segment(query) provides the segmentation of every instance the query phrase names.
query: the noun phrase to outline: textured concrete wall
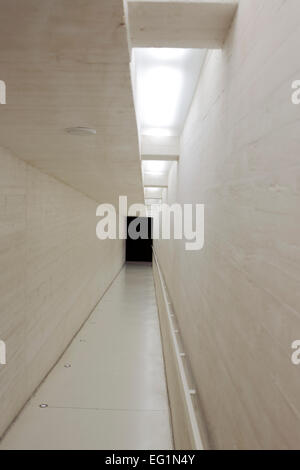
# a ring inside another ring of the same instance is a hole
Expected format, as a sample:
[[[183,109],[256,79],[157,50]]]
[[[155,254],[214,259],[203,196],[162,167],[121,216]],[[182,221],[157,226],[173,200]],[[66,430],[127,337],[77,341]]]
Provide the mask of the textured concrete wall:
[[[9,154],[6,150],[0,149],[0,339],[6,342],[7,352],[7,365],[0,367],[0,436],[58,358],[82,323],[87,317],[123,263],[123,243],[118,241],[99,241],[96,237],[96,203],[65,185],[51,178]]]
[[[200,252],[185,252],[183,242],[157,242],[156,247],[180,325],[180,329],[196,382],[198,394],[205,416],[211,448],[261,448],[300,448],[300,368],[291,364],[291,342],[300,338],[300,228],[299,219],[300,197],[300,107],[291,103],[291,82],[300,78],[300,63],[297,48],[300,43],[300,0],[241,0],[238,13],[223,51],[210,52],[182,135],[178,176],[171,184],[176,201],[183,203],[206,203],[205,249]]]

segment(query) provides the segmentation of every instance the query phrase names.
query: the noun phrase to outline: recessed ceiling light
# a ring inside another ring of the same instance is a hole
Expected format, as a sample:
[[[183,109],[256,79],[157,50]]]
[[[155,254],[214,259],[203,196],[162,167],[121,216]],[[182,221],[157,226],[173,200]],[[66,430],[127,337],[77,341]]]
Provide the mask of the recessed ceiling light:
[[[70,368],[71,366],[71,364],[65,364],[64,367],[66,368]]]
[[[96,135],[97,132],[96,129],[85,127],[72,127],[66,129],[66,132],[71,135],[82,136],[87,136]]]
[[[47,408],[48,406],[48,404],[43,403],[38,406],[41,408]]]

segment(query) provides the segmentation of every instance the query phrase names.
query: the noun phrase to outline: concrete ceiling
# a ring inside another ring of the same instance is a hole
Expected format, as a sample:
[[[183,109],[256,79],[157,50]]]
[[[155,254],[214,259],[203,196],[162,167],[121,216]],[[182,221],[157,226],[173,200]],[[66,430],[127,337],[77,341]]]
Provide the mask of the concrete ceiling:
[[[127,0],[128,10],[128,18],[130,29],[131,47],[202,48],[222,48],[229,29],[234,17],[238,4],[236,0]]]
[[[5,81],[7,86],[7,104],[0,107],[0,146],[8,148],[19,157],[36,167],[73,187],[99,202],[115,202],[119,195],[128,195],[130,202],[143,202],[143,193],[136,121],[131,87],[127,33],[124,23],[122,0],[0,0],[0,79]],[[97,129],[97,136],[83,137],[67,135],[64,130],[73,126],[87,126]]]

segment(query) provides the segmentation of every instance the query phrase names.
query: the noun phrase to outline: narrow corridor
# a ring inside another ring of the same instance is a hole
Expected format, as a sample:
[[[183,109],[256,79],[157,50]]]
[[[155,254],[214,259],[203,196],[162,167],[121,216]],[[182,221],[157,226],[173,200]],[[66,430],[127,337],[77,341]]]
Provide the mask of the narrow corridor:
[[[172,441],[158,317],[152,272],[152,267],[145,265],[126,265],[115,280],[62,357],[21,413],[0,444],[0,450],[11,449],[172,449]],[[41,403],[48,406],[41,409]]]
[[[107,464],[129,464],[125,457],[143,449],[137,466],[168,463],[169,458],[195,457],[193,465],[202,465],[203,451],[300,450],[300,57],[296,48],[300,42],[300,0],[0,0],[0,449],[101,450],[100,460]],[[113,453],[122,461],[109,461]],[[152,461],[155,454],[163,458]]]

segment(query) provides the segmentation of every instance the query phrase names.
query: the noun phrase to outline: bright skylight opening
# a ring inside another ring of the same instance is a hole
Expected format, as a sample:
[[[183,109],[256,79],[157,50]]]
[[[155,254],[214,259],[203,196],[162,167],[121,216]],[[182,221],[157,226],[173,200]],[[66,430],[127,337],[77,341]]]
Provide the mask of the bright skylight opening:
[[[187,113],[190,106],[199,77],[200,71],[207,51],[194,49],[142,48],[136,48],[133,52],[133,71],[134,75],[136,110],[141,134],[155,136],[180,136]]]
[[[187,49],[169,48],[150,48],[148,49],[149,53],[149,56],[152,56],[155,60],[162,61],[170,61],[174,60],[177,61],[187,55],[188,51]]]
[[[199,78],[201,68],[206,56],[206,51],[194,49],[134,48],[131,67],[138,126],[142,144],[141,150],[142,155],[152,155],[160,160],[142,160],[143,183],[145,187],[145,199],[148,205],[160,203],[163,192],[168,185],[168,179],[172,161],[164,160],[164,156],[177,155],[176,137],[180,136],[183,129],[186,117],[192,101]],[[175,137],[175,139],[165,139],[165,137]],[[145,138],[150,136],[154,139]]]
[[[183,80],[182,71],[175,67],[160,66],[156,67],[150,67],[144,74],[143,80],[138,82],[138,92],[140,109],[143,117],[143,123],[145,128],[159,128],[164,133],[175,125],[176,116],[178,112],[178,98],[183,91]]]

